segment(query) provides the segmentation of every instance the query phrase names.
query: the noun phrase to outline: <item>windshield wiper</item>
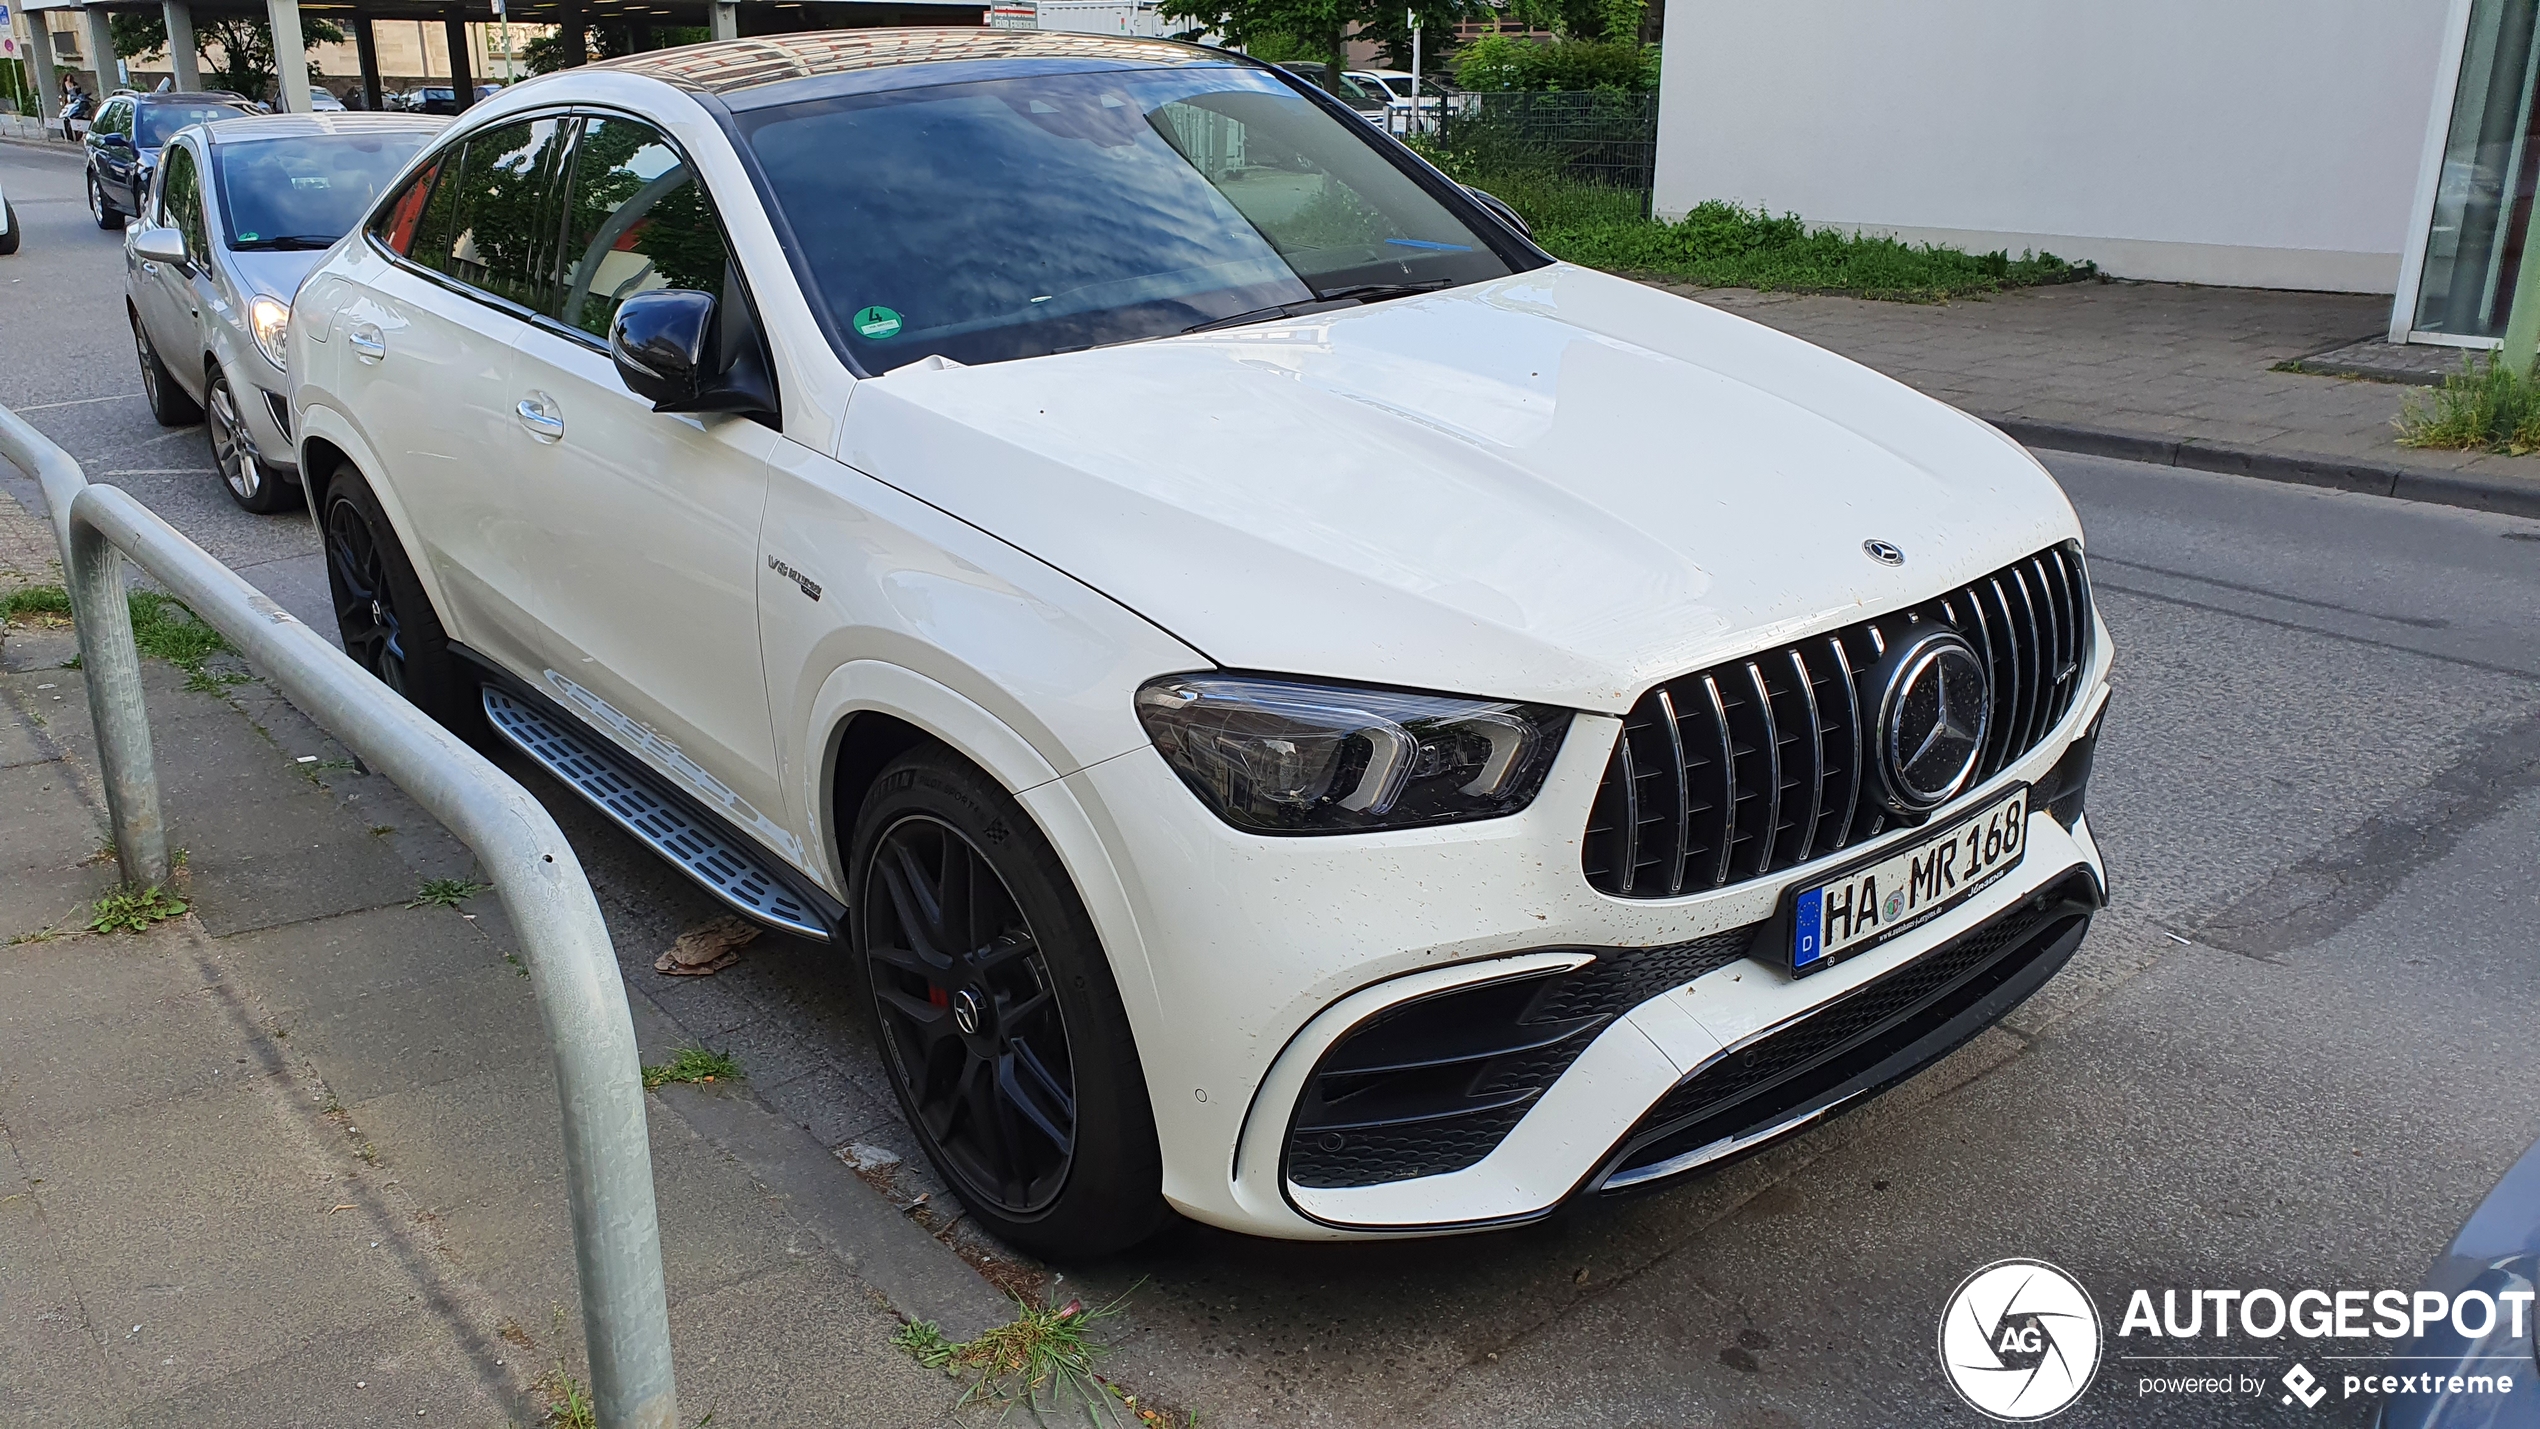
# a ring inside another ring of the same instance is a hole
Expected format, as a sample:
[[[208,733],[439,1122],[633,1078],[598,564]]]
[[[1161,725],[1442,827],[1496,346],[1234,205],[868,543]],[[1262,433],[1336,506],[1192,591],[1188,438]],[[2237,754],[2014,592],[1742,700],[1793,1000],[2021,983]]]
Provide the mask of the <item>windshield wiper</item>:
[[[1435,291],[1451,285],[1452,279],[1438,279],[1409,284],[1358,284],[1317,291],[1313,299],[1271,306],[1195,324],[1182,330],[1187,334],[1321,312],[1328,309]]]
[[[320,250],[333,246],[342,235],[313,235],[266,236],[232,243],[232,249],[250,251],[297,251]]]

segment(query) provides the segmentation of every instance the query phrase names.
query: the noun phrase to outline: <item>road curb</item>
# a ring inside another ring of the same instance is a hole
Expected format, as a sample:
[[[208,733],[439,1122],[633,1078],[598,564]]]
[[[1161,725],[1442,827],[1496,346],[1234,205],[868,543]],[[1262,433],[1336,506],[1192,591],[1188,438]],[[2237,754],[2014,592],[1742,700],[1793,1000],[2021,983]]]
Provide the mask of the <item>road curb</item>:
[[[2390,463],[2367,463],[2317,455],[2274,451],[2236,443],[2167,438],[2074,425],[1996,416],[1984,419],[2026,447],[2196,469],[2513,515],[2540,517],[2540,481],[2512,477],[2411,467]]]

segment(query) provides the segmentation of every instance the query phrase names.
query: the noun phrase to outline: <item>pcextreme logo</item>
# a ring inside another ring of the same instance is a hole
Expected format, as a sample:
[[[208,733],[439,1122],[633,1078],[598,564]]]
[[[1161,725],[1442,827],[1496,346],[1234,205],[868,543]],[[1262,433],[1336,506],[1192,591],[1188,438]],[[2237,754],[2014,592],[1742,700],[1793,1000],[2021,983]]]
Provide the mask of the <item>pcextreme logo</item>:
[[[2051,1418],[2077,1401],[2093,1381],[2102,1357],[2102,1326],[2094,1304],[2075,1279],[2049,1263],[2025,1259],[2006,1259],[1982,1267],[1963,1281],[1945,1304],[1939,1329],[1939,1352],[1946,1379],[1971,1408],[1999,1421],[2029,1422]]]

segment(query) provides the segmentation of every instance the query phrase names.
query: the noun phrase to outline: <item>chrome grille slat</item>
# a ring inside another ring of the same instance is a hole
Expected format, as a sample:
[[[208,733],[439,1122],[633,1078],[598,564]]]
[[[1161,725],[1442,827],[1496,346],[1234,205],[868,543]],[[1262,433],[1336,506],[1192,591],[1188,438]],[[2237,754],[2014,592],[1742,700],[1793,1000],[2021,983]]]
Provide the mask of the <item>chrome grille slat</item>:
[[[1868,842],[1894,823],[1877,799],[1872,775],[1876,692],[1866,685],[1882,654],[1919,624],[1944,621],[1980,651],[1993,680],[1990,729],[1973,778],[1987,780],[2022,758],[2073,709],[2090,651],[2092,617],[2086,569],[2076,549],[2057,546],[1919,603],[1798,644],[1760,652],[1665,682],[1647,692],[1626,719],[1590,817],[1582,865],[1592,886],[1619,897],[1676,897],[1768,875]]]

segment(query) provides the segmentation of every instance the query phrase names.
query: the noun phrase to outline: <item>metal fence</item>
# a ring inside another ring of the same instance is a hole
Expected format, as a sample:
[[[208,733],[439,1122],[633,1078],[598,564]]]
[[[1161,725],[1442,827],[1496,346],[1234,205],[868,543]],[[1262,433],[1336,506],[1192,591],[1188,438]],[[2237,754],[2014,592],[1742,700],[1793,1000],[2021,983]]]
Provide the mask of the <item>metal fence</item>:
[[[485,758],[392,693],[327,641],[117,487],[89,485],[76,462],[12,411],[0,407],[0,454],[41,483],[62,551],[121,875],[135,886],[165,881],[169,859],[122,563],[127,555],[231,642],[300,708],[418,802],[472,849],[493,880],[520,943],[551,1045],[563,1110],[565,1164],[596,1416],[605,1429],[674,1429],[678,1421],[640,1064],[625,990],[609,936],[578,860],[544,806]]]
[[[1481,92],[1461,95],[1437,121],[1430,142],[1450,172],[1502,178],[1521,175],[1542,181],[1584,185],[1640,195],[1644,214],[1653,184],[1657,139],[1658,94],[1615,91],[1567,92]]]

